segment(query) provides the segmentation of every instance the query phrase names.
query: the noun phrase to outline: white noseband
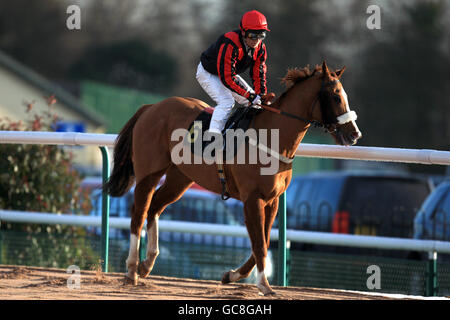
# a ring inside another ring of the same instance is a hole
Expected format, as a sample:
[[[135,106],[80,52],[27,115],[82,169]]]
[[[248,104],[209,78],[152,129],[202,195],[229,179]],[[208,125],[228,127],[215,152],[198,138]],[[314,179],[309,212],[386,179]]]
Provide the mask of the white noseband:
[[[352,121],[356,121],[357,117],[357,116],[356,112],[352,111],[350,111],[343,114],[338,117],[337,118],[338,124],[342,124],[341,125]]]

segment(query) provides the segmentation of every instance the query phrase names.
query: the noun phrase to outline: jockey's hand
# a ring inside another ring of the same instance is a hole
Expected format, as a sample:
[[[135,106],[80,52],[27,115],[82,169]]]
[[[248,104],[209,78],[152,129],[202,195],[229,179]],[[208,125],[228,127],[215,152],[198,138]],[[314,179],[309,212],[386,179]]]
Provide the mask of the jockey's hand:
[[[261,105],[262,101],[261,97],[258,95],[254,93],[251,93],[249,97],[248,98],[249,102],[250,102],[249,106],[257,105]]]
[[[266,105],[270,105],[275,99],[276,98],[275,94],[271,92],[271,93],[266,94],[261,96],[262,100],[262,103]]]

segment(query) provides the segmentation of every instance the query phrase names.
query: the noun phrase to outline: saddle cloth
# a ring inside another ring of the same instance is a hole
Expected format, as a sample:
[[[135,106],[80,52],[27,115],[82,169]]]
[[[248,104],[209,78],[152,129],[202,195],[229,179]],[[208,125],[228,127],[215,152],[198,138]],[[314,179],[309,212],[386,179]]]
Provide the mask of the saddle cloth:
[[[223,160],[234,158],[241,143],[244,142],[240,139],[234,138],[234,150],[227,150],[226,145],[226,134],[227,130],[232,129],[236,130],[241,128],[244,132],[249,128],[253,118],[263,110],[250,107],[242,107],[238,106],[234,111],[227,121],[222,132],[224,145],[223,150]],[[190,124],[188,129],[189,133],[189,139],[187,139],[191,145],[191,152],[195,154],[195,144],[201,140],[202,146],[201,151],[203,156],[204,149],[215,140],[214,138],[210,141],[203,139],[203,135],[206,130],[208,130],[210,124],[213,108],[208,108],[201,112],[194,121]],[[214,150],[210,156],[215,157]]]

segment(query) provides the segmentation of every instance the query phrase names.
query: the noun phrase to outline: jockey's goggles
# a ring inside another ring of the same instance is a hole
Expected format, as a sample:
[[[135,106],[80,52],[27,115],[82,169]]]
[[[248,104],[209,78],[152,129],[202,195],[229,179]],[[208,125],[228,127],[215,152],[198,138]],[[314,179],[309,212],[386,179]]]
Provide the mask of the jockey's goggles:
[[[246,37],[252,40],[257,40],[257,39],[261,40],[265,39],[266,35],[266,32],[264,31],[256,32],[258,31],[247,31],[246,33]]]

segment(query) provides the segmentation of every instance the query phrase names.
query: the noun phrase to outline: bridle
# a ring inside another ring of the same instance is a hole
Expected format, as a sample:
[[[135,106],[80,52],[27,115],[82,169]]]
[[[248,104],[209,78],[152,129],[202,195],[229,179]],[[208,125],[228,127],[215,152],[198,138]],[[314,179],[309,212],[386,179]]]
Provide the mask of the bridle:
[[[337,131],[337,124],[344,124],[348,122],[356,120],[356,113],[353,111],[349,111],[337,117],[334,121],[326,123],[315,120],[306,119],[297,115],[280,110],[269,106],[264,104],[258,105],[266,110],[279,114],[302,121],[315,127],[324,128],[326,133],[333,133]],[[327,92],[326,89],[329,86],[337,83],[340,81],[337,79],[326,82],[322,80],[321,88],[309,109],[311,109],[311,115],[318,100],[323,100],[324,94]]]

